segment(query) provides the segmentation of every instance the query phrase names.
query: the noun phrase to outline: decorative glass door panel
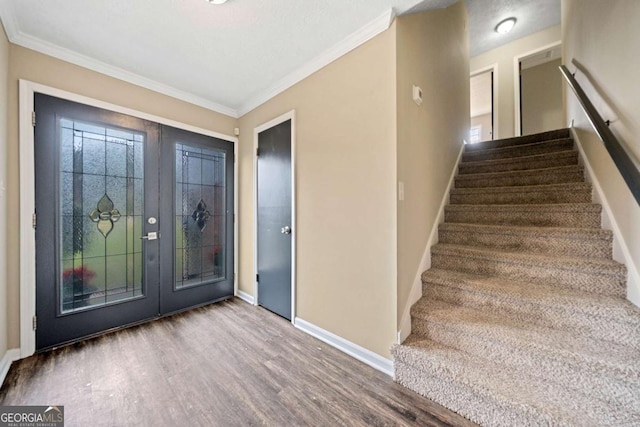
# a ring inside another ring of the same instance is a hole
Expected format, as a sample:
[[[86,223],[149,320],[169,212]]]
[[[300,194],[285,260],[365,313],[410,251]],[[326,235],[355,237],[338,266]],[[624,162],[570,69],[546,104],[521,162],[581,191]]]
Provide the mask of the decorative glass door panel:
[[[40,351],[167,314],[231,297],[233,293],[233,200],[233,146],[230,142],[169,127],[141,119],[36,93],[35,104],[37,123],[35,127],[36,259],[36,348]]]
[[[175,242],[176,246],[175,265],[176,276],[175,285],[176,289],[191,286],[195,286],[212,281],[225,279],[226,204],[225,199],[226,191],[225,182],[226,154],[222,152],[178,143],[175,149],[176,164],[175,168],[176,228]]]
[[[144,209],[144,135],[138,132],[127,131],[64,118],[59,120],[60,142],[60,203],[59,228],[60,255],[59,277],[60,313],[67,313],[142,296],[144,292],[142,276],[143,268],[141,234]]]

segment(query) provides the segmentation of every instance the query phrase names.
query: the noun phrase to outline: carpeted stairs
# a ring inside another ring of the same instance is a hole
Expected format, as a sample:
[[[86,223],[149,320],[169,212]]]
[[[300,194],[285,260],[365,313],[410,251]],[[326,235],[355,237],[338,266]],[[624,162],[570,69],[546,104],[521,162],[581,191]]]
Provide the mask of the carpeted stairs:
[[[412,308],[412,333],[403,344],[392,347],[396,381],[483,426],[565,425],[570,426],[640,426],[640,309],[626,300],[626,267],[612,260],[612,232],[601,229],[601,206],[592,204],[591,186],[586,183],[568,129],[466,146],[445,214],[445,223],[439,227],[439,243],[432,247],[432,268],[423,274],[423,296]]]

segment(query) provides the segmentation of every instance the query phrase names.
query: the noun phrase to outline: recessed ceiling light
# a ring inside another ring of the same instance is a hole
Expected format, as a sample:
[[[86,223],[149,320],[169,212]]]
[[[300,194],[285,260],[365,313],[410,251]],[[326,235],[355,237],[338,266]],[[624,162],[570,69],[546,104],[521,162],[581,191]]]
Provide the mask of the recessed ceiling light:
[[[495,31],[501,34],[505,34],[511,31],[515,25],[517,21],[515,17],[511,17],[502,21],[495,27]]]
[[[212,4],[222,4],[226,2],[228,0],[205,0]]]

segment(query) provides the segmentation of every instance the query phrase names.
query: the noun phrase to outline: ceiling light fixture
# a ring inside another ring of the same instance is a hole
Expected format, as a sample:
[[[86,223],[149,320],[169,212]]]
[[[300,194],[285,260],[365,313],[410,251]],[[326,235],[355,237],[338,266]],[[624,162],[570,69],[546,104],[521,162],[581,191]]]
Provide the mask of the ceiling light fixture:
[[[515,25],[517,21],[515,17],[511,17],[499,22],[495,28],[496,33],[505,34],[511,31]]]
[[[212,4],[216,4],[217,5],[225,3],[228,0],[205,0]]]

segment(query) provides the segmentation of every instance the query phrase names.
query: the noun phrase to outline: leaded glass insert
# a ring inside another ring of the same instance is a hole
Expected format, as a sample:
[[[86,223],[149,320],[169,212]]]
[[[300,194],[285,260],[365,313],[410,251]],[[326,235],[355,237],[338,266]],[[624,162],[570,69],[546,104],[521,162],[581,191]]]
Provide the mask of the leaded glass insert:
[[[144,172],[144,134],[75,120],[60,119],[60,168],[59,183],[60,199],[59,218],[60,248],[59,289],[61,312],[66,313],[141,296],[144,292],[141,237],[144,194],[143,176]]]
[[[175,185],[175,254],[175,289],[208,283],[212,281],[224,279],[226,275],[225,266],[226,209],[225,152],[182,144],[176,144]]]

